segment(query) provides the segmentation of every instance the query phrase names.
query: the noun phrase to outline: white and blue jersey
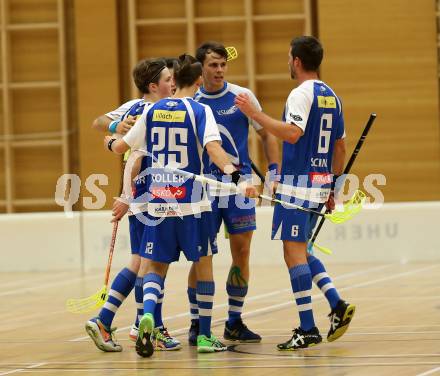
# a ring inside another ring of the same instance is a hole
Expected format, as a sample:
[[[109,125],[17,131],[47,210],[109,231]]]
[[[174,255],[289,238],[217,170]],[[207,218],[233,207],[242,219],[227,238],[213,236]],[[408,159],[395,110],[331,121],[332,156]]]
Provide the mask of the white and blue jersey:
[[[241,93],[248,94],[255,106],[261,110],[261,106],[252,92],[248,89],[226,82],[225,81],[223,88],[216,92],[206,92],[202,86],[195,95],[195,101],[208,105],[211,108],[221,135],[223,148],[229,156],[233,164],[240,170],[242,174],[251,174],[251,168],[248,150],[248,145],[249,123],[257,130],[263,129],[260,125],[254,121],[246,117],[236,106],[234,102],[236,96]],[[205,173],[221,177],[223,174],[215,165],[208,160],[208,155],[203,155],[206,159],[205,168]]]
[[[298,126],[304,132],[295,145],[284,141],[280,183],[277,189],[278,198],[291,202],[304,207],[312,207],[317,208],[328,200],[330,193],[332,178],[332,161],[335,141],[345,137],[344,121],[341,103],[339,99],[332,89],[322,81],[316,80],[307,80],[291,92],[287,100],[283,116],[283,121]],[[272,238],[285,240],[306,241],[313,224],[311,215],[297,210],[290,210],[276,204],[272,232]]]
[[[298,199],[315,203],[324,203],[329,197],[332,178],[332,163],[334,144],[336,140],[345,137],[344,123],[341,102],[331,88],[321,81],[315,80],[308,80],[292,91],[288,98],[284,112],[283,121],[300,127],[304,133],[295,144],[283,142],[283,155],[281,171],[281,179],[277,192],[283,195],[292,196]]]
[[[146,108],[131,130],[123,137],[124,141],[134,150],[138,149],[145,150],[148,170],[145,181],[148,206],[147,220],[155,224],[145,226],[141,243],[141,256],[159,262],[170,263],[179,259],[182,250],[189,261],[198,261],[201,256],[211,255],[217,252],[215,235],[210,211],[211,207],[204,188],[200,183],[185,178],[178,174],[164,171],[163,167],[169,165],[194,174],[201,174],[203,167],[201,154],[206,144],[212,141],[221,141],[212,111],[208,107],[198,103],[189,97],[176,99],[166,98]]]
[[[201,174],[203,165],[201,156],[206,143],[213,141],[221,141],[214,117],[210,108],[196,102],[190,98],[174,99],[166,98],[146,108],[141,117],[123,139],[133,149],[143,149],[147,151],[147,165],[149,172],[146,177],[146,185],[148,208],[149,214],[153,216],[183,216],[210,210],[210,204],[203,186],[199,183],[185,178],[177,174],[166,172],[162,168],[170,164],[182,170],[196,174]]]
[[[257,131],[263,128],[260,125],[243,114],[236,106],[234,102],[236,96],[241,93],[246,93],[257,108],[261,110],[261,106],[253,93],[248,89],[229,83],[225,81],[223,88],[216,92],[206,92],[202,86],[195,95],[195,100],[208,106],[212,109],[222,140],[222,146],[228,155],[232,164],[239,169],[242,174],[250,177],[252,173],[248,149],[249,124]],[[238,195],[220,198],[218,197],[231,195],[217,188],[210,188],[210,194],[214,196],[212,206],[215,227],[218,231],[223,220],[230,235],[256,230],[255,209],[255,201]],[[205,166],[204,173],[212,175],[219,180],[222,180],[223,174],[210,160],[205,152],[204,157]]]

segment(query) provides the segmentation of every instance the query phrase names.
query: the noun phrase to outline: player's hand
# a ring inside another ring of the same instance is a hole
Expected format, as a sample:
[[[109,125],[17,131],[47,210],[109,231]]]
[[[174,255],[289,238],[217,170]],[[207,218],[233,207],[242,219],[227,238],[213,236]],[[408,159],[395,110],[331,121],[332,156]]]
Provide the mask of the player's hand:
[[[128,118],[119,123],[116,128],[116,133],[124,135],[130,130],[135,123],[137,121],[133,118]]]
[[[113,218],[112,218],[111,222],[115,222],[118,221],[123,218],[123,217],[127,212],[129,208],[128,204],[122,200],[118,199],[116,199],[113,204],[112,214]]]
[[[238,94],[235,98],[235,104],[240,110],[242,112],[247,116],[251,118],[252,118],[255,113],[259,111],[251,101],[249,96],[244,93],[240,93],[242,94]]]
[[[327,209],[327,210],[332,211],[335,209],[335,201],[334,194],[335,193],[331,192],[328,200],[326,201],[325,205]]]
[[[257,198],[259,195],[258,191],[255,186],[252,185],[247,182],[242,182],[238,184],[238,186],[243,193],[244,196],[250,198]]]

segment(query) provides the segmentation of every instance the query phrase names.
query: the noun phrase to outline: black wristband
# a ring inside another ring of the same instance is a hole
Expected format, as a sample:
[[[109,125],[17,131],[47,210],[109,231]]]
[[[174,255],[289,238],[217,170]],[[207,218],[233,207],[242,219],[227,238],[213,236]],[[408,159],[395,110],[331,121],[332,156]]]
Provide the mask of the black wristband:
[[[241,174],[238,170],[236,170],[231,174],[232,180],[232,182],[237,185],[238,185],[238,183],[242,175]]]
[[[115,140],[117,139],[113,138],[108,142],[108,145],[107,146],[110,151],[112,151],[112,146],[113,142],[117,141]]]

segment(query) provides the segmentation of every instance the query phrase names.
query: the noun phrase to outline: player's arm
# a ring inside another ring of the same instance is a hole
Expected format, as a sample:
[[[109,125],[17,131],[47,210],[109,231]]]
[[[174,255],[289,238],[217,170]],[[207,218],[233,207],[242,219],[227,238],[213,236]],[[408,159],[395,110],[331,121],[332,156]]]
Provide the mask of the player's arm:
[[[280,121],[273,118],[261,111],[252,103],[249,96],[245,93],[241,93],[235,97],[235,103],[240,110],[247,116],[259,124],[268,132],[272,134],[276,137],[282,140],[293,144],[297,142],[299,138],[303,135],[303,130],[294,124],[291,124]]]
[[[232,172],[237,170],[232,164],[229,158],[224,150],[221,145],[219,141],[210,141],[204,146],[212,162],[223,172],[227,174],[232,174]]]
[[[117,139],[113,136],[106,136],[104,139],[104,146],[114,153],[118,154],[122,154],[129,150],[130,148],[134,150],[139,149],[144,149],[146,145],[145,146],[146,128],[146,113],[148,112],[148,108],[145,108],[143,114],[138,119],[134,125],[126,135],[122,139]]]
[[[108,113],[102,115],[98,117],[94,120],[92,124],[92,128],[98,131],[123,134],[126,134],[134,124],[136,122],[130,118],[120,121],[123,116],[133,105],[137,100],[132,100],[123,104],[116,109]]]
[[[259,130],[258,129],[257,134],[261,137],[264,153],[269,166],[277,165],[278,167],[279,161],[279,150],[277,141],[275,136],[267,131],[263,128]]]
[[[333,174],[338,176],[342,174],[344,169],[346,153],[345,140],[343,137],[342,139],[338,139],[335,141],[333,157],[332,166]]]

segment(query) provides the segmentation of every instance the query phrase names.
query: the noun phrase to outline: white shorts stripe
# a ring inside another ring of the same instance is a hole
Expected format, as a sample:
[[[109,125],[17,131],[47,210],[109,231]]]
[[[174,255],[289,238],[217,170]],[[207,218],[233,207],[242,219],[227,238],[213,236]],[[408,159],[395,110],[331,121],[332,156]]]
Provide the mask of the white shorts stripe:
[[[157,295],[150,293],[144,295],[143,300],[144,302],[148,300],[152,300],[156,302],[157,302]]]
[[[314,276],[312,280],[316,284],[322,279],[329,276],[328,275],[326,272],[321,272],[323,273],[320,273]]]
[[[199,316],[203,316],[207,317],[212,316],[212,309],[205,309],[199,308]]]
[[[308,310],[312,310],[312,304],[310,303],[306,303],[308,304],[301,304],[297,305],[298,309],[299,312],[308,311]]]
[[[313,290],[309,289],[311,290],[306,290],[295,292],[294,293],[295,300],[296,299],[307,297],[310,297],[311,295],[311,291]]]
[[[117,313],[116,312],[118,308],[117,306],[107,301],[104,305],[104,307],[102,307],[113,312],[113,313]]]
[[[122,294],[115,290],[111,289],[109,292],[109,296],[111,296],[117,299],[121,302],[123,302],[125,300],[126,296],[122,295]]]
[[[160,294],[162,290],[161,286],[158,283],[154,282],[148,282],[143,285],[143,290],[147,289],[148,288],[152,288],[156,289],[159,293]]]
[[[196,295],[197,301],[202,302],[213,302],[214,298],[214,296],[212,295],[200,295],[198,294]]]
[[[333,285],[334,284],[330,282],[321,287],[321,291],[325,294],[328,290],[333,288],[334,290],[335,286]]]

